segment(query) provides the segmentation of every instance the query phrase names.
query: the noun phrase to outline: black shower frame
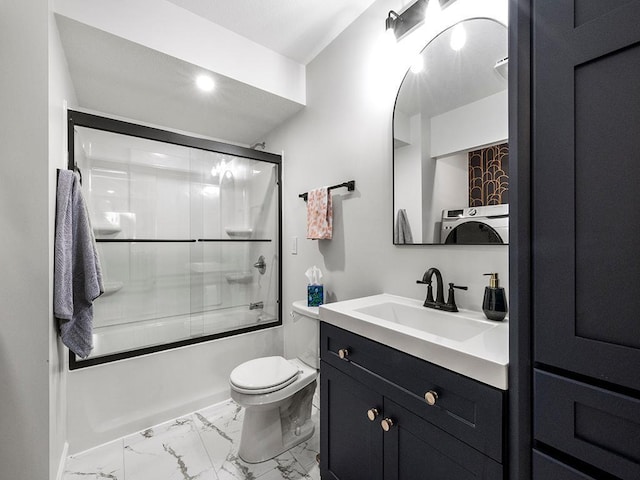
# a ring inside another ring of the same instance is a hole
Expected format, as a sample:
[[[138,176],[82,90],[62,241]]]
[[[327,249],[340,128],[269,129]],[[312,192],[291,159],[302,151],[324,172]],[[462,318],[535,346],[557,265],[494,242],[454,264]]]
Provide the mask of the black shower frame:
[[[278,201],[277,212],[278,223],[277,234],[277,256],[280,263],[282,258],[282,181],[281,174],[282,156],[275,154],[221,142],[160,129],[74,110],[67,110],[68,169],[77,170],[74,155],[74,144],[75,127],[84,127],[198,149],[266,162],[276,165],[277,177],[277,197]],[[78,360],[73,352],[69,351],[69,369],[73,370],[112,362],[177,348],[264,329],[277,327],[282,325],[282,268],[278,270],[277,322],[272,322],[262,325],[256,325],[220,333],[193,338],[103,356],[84,360]]]

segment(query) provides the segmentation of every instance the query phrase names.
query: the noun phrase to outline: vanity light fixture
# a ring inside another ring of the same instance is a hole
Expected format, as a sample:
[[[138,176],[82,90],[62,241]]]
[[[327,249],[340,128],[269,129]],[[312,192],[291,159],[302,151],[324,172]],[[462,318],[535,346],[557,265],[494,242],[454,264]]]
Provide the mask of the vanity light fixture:
[[[452,4],[455,0],[417,0],[401,13],[397,13],[393,10],[389,11],[388,15],[385,21],[385,28],[387,32],[391,31],[397,41],[398,41],[419,26],[425,22],[426,16],[429,16],[429,21],[433,15],[438,15],[440,11]]]
[[[388,36],[393,36],[394,40],[396,39],[395,32],[396,23],[399,19],[399,15],[395,11],[391,10],[388,15],[385,21],[385,31]]]

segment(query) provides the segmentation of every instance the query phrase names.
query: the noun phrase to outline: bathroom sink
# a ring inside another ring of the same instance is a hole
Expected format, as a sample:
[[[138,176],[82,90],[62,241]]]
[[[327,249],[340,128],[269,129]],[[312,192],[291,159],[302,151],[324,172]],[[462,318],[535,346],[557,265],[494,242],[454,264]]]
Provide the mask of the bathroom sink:
[[[488,330],[497,326],[496,324],[489,324],[472,319],[460,314],[453,315],[452,313],[435,310],[431,311],[422,306],[407,305],[395,302],[387,301],[355,310],[355,311],[376,317],[380,319],[420,330],[433,335],[456,341],[465,341]]]
[[[425,308],[422,301],[388,294],[382,294],[322,305],[320,309],[321,320],[456,372],[501,389],[507,390],[508,352],[508,320],[497,322],[487,320],[481,312],[463,310],[454,313]]]

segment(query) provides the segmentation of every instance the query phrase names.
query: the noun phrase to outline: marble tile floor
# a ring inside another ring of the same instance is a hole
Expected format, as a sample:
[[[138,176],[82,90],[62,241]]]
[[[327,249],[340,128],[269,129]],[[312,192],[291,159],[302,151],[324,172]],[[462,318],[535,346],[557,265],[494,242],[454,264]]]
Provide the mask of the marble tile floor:
[[[319,448],[319,412],[315,396],[312,417],[316,427],[313,437],[307,441],[271,460],[258,464],[248,464],[241,460],[237,454],[244,410],[231,400],[204,409],[81,453],[68,457],[63,480],[254,480],[319,480],[320,476],[316,458]]]

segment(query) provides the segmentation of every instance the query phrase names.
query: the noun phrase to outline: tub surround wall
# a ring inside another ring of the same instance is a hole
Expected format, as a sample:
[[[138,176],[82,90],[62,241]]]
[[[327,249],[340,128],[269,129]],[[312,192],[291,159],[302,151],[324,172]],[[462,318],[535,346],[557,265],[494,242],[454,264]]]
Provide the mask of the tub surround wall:
[[[305,269],[314,264],[323,269],[326,301],[335,301],[384,292],[423,299],[427,291],[415,282],[429,266],[437,266],[443,273],[445,281],[469,286],[469,292],[456,292],[456,300],[460,307],[480,310],[486,279],[482,274],[491,271],[499,272],[504,284],[508,285],[508,246],[457,246],[405,247],[392,245],[392,115],[395,96],[411,58],[421,50],[427,42],[424,38],[416,40],[417,31],[395,46],[392,53],[383,43],[383,21],[389,10],[400,10],[400,1],[378,0],[312,62],[307,67],[307,108],[267,137],[267,144],[276,151],[283,150],[283,245],[283,300],[285,305],[305,296]],[[325,185],[330,185],[345,178],[357,180],[357,190],[352,193],[336,191],[334,197],[334,239],[317,241],[305,240],[306,220],[305,202],[297,197],[298,192]],[[506,23],[507,6],[505,1],[478,2],[459,0],[444,11],[459,17],[492,16]],[[292,255],[286,248],[293,236],[299,238],[297,255]],[[285,327],[285,346],[290,332]]]
[[[217,340],[69,372],[68,377],[69,444],[70,453],[76,453],[205,407],[230,398],[228,381],[231,370],[244,361],[261,356],[282,355],[282,327],[260,331]]]

